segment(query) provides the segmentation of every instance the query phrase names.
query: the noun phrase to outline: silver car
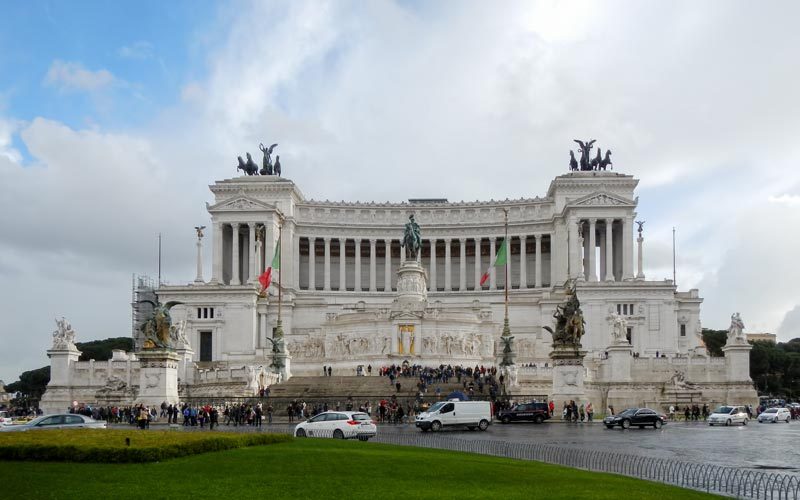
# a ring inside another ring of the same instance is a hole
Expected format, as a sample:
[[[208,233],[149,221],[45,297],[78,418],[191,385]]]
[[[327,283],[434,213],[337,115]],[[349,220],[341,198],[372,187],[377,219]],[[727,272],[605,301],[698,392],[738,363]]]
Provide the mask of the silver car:
[[[60,429],[83,428],[107,428],[106,422],[95,420],[89,417],[77,414],[56,414],[38,417],[24,424],[17,424],[0,427],[0,432],[19,432],[33,430]]]
[[[757,419],[759,423],[768,422],[775,423],[781,421],[789,422],[791,418],[791,412],[786,408],[768,408],[758,416]]]
[[[747,425],[749,418],[745,408],[742,406],[727,405],[718,407],[708,418],[708,423],[710,426],[719,425],[729,426],[733,424],[741,423],[743,425]]]

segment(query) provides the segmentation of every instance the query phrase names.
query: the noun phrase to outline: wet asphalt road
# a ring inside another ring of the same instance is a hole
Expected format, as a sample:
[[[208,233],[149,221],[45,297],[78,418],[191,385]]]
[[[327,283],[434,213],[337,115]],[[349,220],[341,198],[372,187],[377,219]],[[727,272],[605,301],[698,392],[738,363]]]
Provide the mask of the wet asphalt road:
[[[549,422],[539,425],[528,423],[515,423],[504,425],[496,421],[486,432],[446,429],[441,434],[460,438],[546,444],[589,450],[597,450],[727,466],[744,469],[769,470],[776,472],[800,474],[800,420],[789,423],[762,424],[752,421],[747,426],[711,427],[703,422],[670,422],[658,431],[652,428],[623,430],[619,428],[607,429],[600,423],[571,423]],[[407,433],[421,433],[412,425],[378,424],[378,432]],[[291,432],[294,426],[284,423],[277,423],[270,426],[265,424],[262,431]],[[236,427],[221,425],[219,431],[250,432],[256,430],[250,426]]]

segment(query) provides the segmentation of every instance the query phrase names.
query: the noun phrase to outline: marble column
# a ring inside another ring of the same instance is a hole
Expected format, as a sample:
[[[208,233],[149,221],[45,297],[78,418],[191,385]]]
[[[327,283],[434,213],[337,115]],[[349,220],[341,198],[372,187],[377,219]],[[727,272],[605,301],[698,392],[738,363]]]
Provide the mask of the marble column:
[[[497,290],[496,276],[496,272],[494,264],[496,256],[496,237],[490,237],[490,249],[489,262],[490,270],[489,268],[490,278],[490,290]]]
[[[218,284],[222,283],[223,253],[223,224],[219,222],[213,222],[213,244],[212,273],[211,284]]]
[[[257,283],[256,264],[256,236],[255,238],[256,230],[256,223],[252,222],[248,224],[249,228],[248,251],[248,283]]]
[[[541,234],[534,235],[535,239],[535,288],[542,288],[542,256],[541,247],[543,235]]]
[[[430,239],[430,268],[429,291],[437,291],[437,268],[436,264],[437,255],[436,251],[437,239]]]
[[[596,219],[589,219],[589,236],[588,240],[589,258],[589,281],[595,282],[597,281],[596,256]]]
[[[308,272],[308,290],[315,290],[316,288],[315,272],[316,268],[316,261],[315,253],[316,237],[308,237],[309,245],[309,249]]]
[[[331,281],[331,249],[330,247],[331,239],[332,238],[328,237],[323,238],[324,246],[324,264],[323,287],[324,291],[330,291],[331,287],[330,285]]]
[[[358,292],[362,292],[361,285],[361,239],[355,239],[355,276],[354,291]]]
[[[377,240],[373,238],[369,239],[370,247],[370,258],[369,281],[369,291],[373,292],[377,291],[376,284],[376,246]]]
[[[612,282],[614,281],[613,265],[613,219],[607,218],[609,219],[605,219],[606,228],[605,237],[605,254],[606,260],[605,264],[606,272],[604,277],[605,281]]]
[[[197,256],[196,269],[197,273],[194,282],[198,284],[204,283],[203,275],[202,254],[202,238],[198,237],[196,242],[197,252]]]
[[[474,238],[475,251],[474,272],[475,277],[474,284],[474,290],[481,290],[480,280],[482,275],[481,262],[481,238]]]
[[[231,258],[232,262],[232,272],[231,285],[241,285],[240,270],[240,260],[239,239],[240,223],[232,223],[232,254]]]
[[[569,258],[569,277],[576,280],[581,275],[582,267],[579,263],[581,257],[580,252],[579,221],[577,218],[570,218],[568,224],[568,236]],[[552,250],[552,243],[551,245],[551,252]]]
[[[346,284],[346,239],[340,237],[339,240],[339,291],[347,291]]]
[[[451,244],[452,240],[448,238],[445,241],[445,291],[452,291],[451,272],[452,267],[451,262]]]
[[[460,246],[459,275],[459,291],[466,291],[466,238],[459,238]]]
[[[392,288],[391,285],[391,259],[392,255],[391,248],[392,239],[384,239],[385,249],[385,266],[384,287],[384,291],[390,292]]]
[[[632,224],[632,216],[626,216],[623,220],[623,229],[622,234],[623,266],[623,280],[628,280],[633,278],[633,264],[632,247],[633,243]]]
[[[406,258],[406,254],[405,247],[401,241],[400,250],[400,257],[401,267],[404,262],[405,262]]]
[[[643,251],[642,247],[643,241],[643,237],[640,231],[637,238],[638,252],[638,268],[637,266],[638,271],[636,277],[639,280],[644,280],[645,276],[643,272]]]
[[[526,236],[524,235],[519,236],[520,242],[520,256],[519,289],[527,289],[527,268],[526,241]]]

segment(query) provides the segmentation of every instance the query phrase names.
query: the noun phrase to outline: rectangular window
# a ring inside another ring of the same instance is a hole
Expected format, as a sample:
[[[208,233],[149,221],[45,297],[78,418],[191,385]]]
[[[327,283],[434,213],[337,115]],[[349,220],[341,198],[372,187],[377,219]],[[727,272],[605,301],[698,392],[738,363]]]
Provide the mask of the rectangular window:
[[[617,314],[620,315],[622,314],[622,306],[621,304],[617,304]]]
[[[214,308],[212,308],[214,307],[210,308],[210,318],[213,319],[214,317]]]
[[[628,315],[628,304],[623,304],[622,309],[623,309],[623,313],[624,315]]]
[[[627,339],[630,345],[631,343],[632,345],[632,335],[633,331],[632,327],[628,327],[627,330]]]
[[[202,319],[202,308],[197,307],[197,319]]]
[[[199,331],[200,339],[200,361],[212,361],[212,331]]]
[[[685,337],[686,335],[686,326],[685,324],[681,324],[680,327],[680,335],[681,337]]]
[[[629,304],[629,314],[632,315],[634,314],[634,304]]]

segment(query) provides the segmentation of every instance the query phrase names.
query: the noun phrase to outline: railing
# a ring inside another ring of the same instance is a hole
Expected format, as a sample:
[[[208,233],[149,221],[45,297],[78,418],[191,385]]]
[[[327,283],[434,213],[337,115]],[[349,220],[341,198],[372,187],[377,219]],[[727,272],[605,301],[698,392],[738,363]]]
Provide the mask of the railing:
[[[395,432],[380,428],[376,436],[370,437],[372,441],[388,444],[440,449],[517,459],[538,461],[597,472],[611,473],[739,498],[766,499],[800,499],[800,476],[791,474],[748,470],[702,463],[696,463],[602,451],[577,449],[545,444],[523,443],[481,439],[471,440],[444,434]],[[328,430],[324,432],[316,431],[314,437],[333,437],[333,431]],[[289,433],[294,433],[294,429],[285,429]],[[334,437],[358,437],[338,435]]]

